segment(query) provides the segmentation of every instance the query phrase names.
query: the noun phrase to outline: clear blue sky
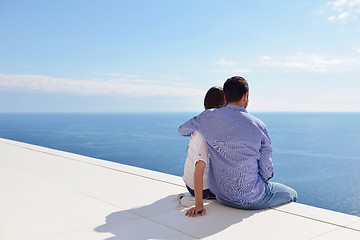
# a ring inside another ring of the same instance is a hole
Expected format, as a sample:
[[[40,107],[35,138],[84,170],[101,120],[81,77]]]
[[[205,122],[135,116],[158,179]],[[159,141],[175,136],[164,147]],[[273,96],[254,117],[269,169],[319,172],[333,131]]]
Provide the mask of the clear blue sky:
[[[360,0],[315,1],[311,0],[283,1],[256,0],[252,1],[173,1],[165,0],[93,1],[89,0],[29,1],[1,0],[0,8],[0,112],[114,112],[173,111],[202,111],[204,93],[213,85],[221,86],[227,78],[237,75],[245,77],[250,84],[250,101],[248,109],[254,111],[360,111]]]

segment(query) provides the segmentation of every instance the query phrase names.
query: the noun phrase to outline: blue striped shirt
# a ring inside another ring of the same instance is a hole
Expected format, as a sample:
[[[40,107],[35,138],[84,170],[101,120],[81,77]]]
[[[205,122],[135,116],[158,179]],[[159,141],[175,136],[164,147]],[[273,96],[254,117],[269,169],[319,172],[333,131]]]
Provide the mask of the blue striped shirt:
[[[190,136],[194,131],[198,131],[203,135],[208,147],[210,159],[208,178],[208,184],[211,191],[216,195],[226,200],[245,205],[249,205],[258,202],[263,198],[265,191],[265,184],[273,175],[272,152],[271,141],[264,123],[260,120],[249,114],[246,109],[236,105],[228,104],[227,106],[217,109],[208,109],[179,127],[179,134],[186,136]]]

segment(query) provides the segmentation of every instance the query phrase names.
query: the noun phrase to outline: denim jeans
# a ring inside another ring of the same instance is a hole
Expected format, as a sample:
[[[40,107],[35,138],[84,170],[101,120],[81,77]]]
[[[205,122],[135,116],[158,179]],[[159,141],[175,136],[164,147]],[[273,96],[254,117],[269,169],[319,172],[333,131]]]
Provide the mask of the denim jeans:
[[[244,205],[232,202],[221,198],[217,196],[217,199],[221,204],[235,208],[243,209],[248,210],[256,210],[268,208],[277,206],[291,202],[296,202],[297,198],[297,192],[291,188],[279,183],[271,182],[265,184],[265,193],[263,198],[258,202],[254,203],[250,205]]]
[[[208,189],[204,189],[203,192],[203,199],[214,199],[217,197]],[[190,187],[186,185],[187,188],[190,194],[195,197],[194,190],[190,188]]]

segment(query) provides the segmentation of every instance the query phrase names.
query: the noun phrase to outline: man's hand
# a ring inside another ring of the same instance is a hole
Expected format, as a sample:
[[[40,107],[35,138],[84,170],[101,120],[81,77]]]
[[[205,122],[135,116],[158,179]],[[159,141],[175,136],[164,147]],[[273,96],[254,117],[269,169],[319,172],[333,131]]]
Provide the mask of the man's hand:
[[[196,206],[190,209],[186,212],[186,216],[191,217],[197,217],[197,214],[201,214],[201,216],[204,216],[206,212],[206,209],[202,206]]]

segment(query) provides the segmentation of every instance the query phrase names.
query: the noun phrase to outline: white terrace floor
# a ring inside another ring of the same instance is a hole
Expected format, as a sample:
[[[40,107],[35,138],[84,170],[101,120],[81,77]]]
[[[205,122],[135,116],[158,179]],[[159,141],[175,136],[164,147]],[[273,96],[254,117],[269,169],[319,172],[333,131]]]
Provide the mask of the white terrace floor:
[[[187,192],[180,177],[68,153],[4,139],[0,140],[0,240],[16,240],[39,239],[50,240],[59,239],[74,240],[112,239],[243,239],[360,239],[360,218],[353,216],[295,203],[272,209],[260,211],[243,211],[222,206],[215,201],[206,203],[207,213],[204,217],[191,218],[185,217],[185,209],[176,202],[177,194]]]

